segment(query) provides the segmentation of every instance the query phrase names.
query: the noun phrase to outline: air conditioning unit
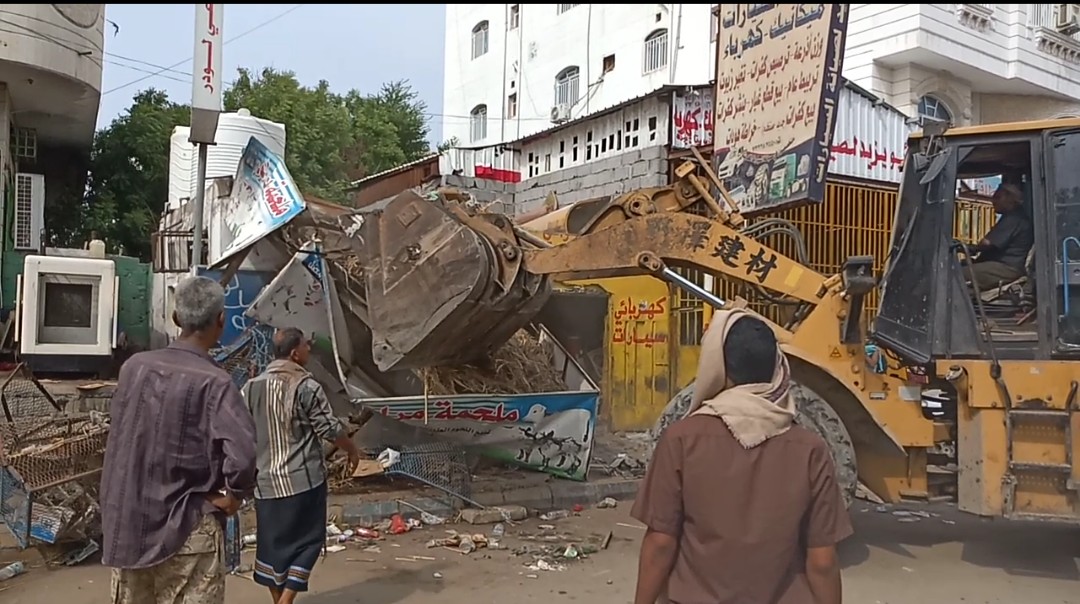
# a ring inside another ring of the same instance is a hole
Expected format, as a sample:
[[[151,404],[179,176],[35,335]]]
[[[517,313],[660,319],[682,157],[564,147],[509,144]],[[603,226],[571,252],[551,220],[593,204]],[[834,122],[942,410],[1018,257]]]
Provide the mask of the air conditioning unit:
[[[1070,36],[1080,32],[1080,4],[1058,4],[1056,8],[1055,30],[1063,35]]]
[[[16,173],[15,180],[14,215],[13,220],[14,248],[20,250],[39,250],[41,246],[41,238],[44,227],[45,179],[43,174],[21,173]]]
[[[552,107],[550,117],[552,123],[562,123],[570,120],[571,117],[570,106],[564,103],[560,103]]]
[[[113,260],[95,258],[28,255],[24,260],[23,272],[16,279],[16,338],[21,356],[35,369],[63,372],[95,371],[110,360],[116,344],[119,281]]]

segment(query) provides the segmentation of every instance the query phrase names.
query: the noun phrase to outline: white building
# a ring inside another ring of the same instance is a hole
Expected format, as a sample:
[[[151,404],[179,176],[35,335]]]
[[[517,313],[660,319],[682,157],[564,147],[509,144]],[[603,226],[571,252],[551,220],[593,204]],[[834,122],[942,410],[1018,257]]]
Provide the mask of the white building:
[[[716,50],[714,41],[717,26],[709,4],[451,4],[447,5],[444,96],[445,138],[456,137],[462,146],[483,146],[516,140],[645,95],[665,85],[702,85],[713,79]],[[910,116],[922,111],[963,125],[1080,114],[1080,5],[994,4],[852,4],[843,75]]]
[[[0,201],[0,231],[4,237],[3,284],[13,284],[13,275],[21,271],[21,255],[6,253],[36,250],[46,243],[51,224],[44,208],[60,195],[80,195],[84,186],[100,101],[104,43],[104,4],[4,4],[3,9],[3,38],[0,47]],[[14,288],[8,285],[2,293],[5,306],[14,297]],[[13,199],[14,210],[1,206]],[[70,229],[73,217],[64,217]]]

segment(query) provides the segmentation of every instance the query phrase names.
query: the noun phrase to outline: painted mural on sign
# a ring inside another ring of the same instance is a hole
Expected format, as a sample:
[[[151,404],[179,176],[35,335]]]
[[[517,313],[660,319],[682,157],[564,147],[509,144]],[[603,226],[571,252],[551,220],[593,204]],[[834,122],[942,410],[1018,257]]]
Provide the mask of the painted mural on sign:
[[[222,225],[231,236],[231,241],[227,242],[219,257],[209,259],[212,266],[217,266],[286,224],[306,209],[306,203],[285,166],[284,160],[255,138],[251,137],[241,158],[226,207],[221,212]]]
[[[352,362],[352,343],[347,330],[339,327],[345,324],[343,312],[337,298],[333,283],[326,278],[325,259],[315,242],[309,242],[296,252],[287,264],[251,303],[246,312],[247,316],[257,322],[275,327],[295,327],[333,347],[343,363],[347,365]]]
[[[253,303],[270,280],[271,274],[255,271],[245,271],[241,270],[236,273],[225,287],[226,300],[225,305],[226,320],[223,332],[219,342],[224,347],[232,346],[245,331],[256,323],[244,314],[249,306]],[[219,281],[223,271],[199,267],[198,274]]]
[[[848,4],[725,4],[721,6],[718,40],[714,149],[717,172],[744,214],[807,202],[816,203],[824,200],[825,182],[842,81],[840,77],[846,33]]]
[[[404,399],[379,399],[362,401],[373,411],[410,424],[419,425],[449,441],[480,449],[488,457],[576,480],[585,480],[592,448],[598,403],[598,391],[591,391],[499,396],[460,396],[429,399],[426,405],[423,397]]]

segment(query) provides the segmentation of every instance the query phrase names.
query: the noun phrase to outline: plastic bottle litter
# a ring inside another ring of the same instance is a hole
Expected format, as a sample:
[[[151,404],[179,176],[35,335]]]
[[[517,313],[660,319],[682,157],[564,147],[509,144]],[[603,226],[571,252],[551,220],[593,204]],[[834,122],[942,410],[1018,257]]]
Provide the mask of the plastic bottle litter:
[[[14,562],[1,569],[0,570],[0,582],[2,582],[22,574],[26,572],[24,564],[21,562]]]
[[[568,510],[555,510],[540,515],[541,520],[549,521],[563,519],[568,518],[571,514]]]
[[[504,536],[505,532],[505,528],[502,523],[498,523],[493,527],[492,532],[492,536],[498,538]]]
[[[361,527],[355,530],[355,535],[361,538],[368,539],[379,539],[379,532],[373,529]]]

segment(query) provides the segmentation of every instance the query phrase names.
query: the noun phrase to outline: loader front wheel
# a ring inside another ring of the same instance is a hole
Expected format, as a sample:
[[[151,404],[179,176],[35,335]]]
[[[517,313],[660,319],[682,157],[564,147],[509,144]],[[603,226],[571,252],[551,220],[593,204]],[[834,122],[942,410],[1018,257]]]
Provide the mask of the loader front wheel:
[[[793,384],[790,395],[794,398],[797,408],[795,423],[820,436],[828,446],[836,468],[837,481],[840,487],[846,505],[850,506],[858,487],[857,465],[854,446],[849,433],[836,411],[823,399],[813,391],[801,384]],[[694,383],[691,383],[672,398],[650,431],[652,447],[656,444],[664,430],[677,420],[686,417],[693,397]]]

